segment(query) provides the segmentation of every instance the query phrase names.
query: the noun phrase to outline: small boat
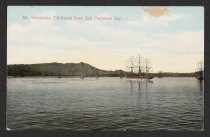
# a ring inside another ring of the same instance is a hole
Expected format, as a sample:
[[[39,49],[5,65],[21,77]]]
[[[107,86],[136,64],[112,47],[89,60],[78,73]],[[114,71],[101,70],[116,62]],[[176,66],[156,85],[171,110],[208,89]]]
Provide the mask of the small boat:
[[[196,78],[199,80],[204,80],[204,77],[202,75],[198,75]]]
[[[95,73],[95,77],[98,78],[99,78],[99,72],[97,70]]]
[[[82,80],[85,76],[82,72],[80,77]]]
[[[125,77],[125,75],[123,71],[121,69],[119,76],[120,74],[120,77],[121,79]]]
[[[11,129],[7,127],[6,129],[7,131],[11,131]]]
[[[58,75],[58,78],[61,78],[60,72]]]
[[[163,76],[162,71],[159,71],[157,78],[158,76],[158,78],[162,78]]]

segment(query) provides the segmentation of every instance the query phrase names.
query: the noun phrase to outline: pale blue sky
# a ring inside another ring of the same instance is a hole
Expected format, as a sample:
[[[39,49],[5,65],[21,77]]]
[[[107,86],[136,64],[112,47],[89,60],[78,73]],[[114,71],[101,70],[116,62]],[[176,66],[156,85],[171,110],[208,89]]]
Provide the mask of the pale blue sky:
[[[131,56],[136,56],[140,53],[141,55],[150,59],[153,65],[154,72],[160,71],[185,72],[193,72],[196,66],[196,63],[204,58],[204,7],[198,7],[188,6],[182,7],[168,7],[168,12],[159,17],[153,16],[143,10],[143,7],[139,6],[128,7],[120,6],[115,7],[107,6],[82,6],[66,6],[62,7],[56,6],[9,6],[8,9],[8,64],[18,64],[23,63],[30,64],[34,63],[55,62],[67,63],[70,62],[85,62],[102,69],[113,70],[118,69],[122,69],[126,70],[125,60]],[[113,16],[121,17],[121,21],[91,21],[53,20],[49,21],[37,20],[24,20],[22,16],[80,16]]]
[[[72,7],[66,6],[16,6],[9,6],[8,9],[8,25],[15,23],[26,24],[26,23],[22,18],[23,15],[38,15],[47,12],[54,12],[58,15],[67,16],[76,16],[74,15],[81,16],[92,16],[97,15],[101,13],[105,13],[116,16],[122,17],[124,22],[136,20],[137,21],[141,20],[143,16],[145,13],[140,6],[115,6],[117,7],[109,6],[76,6]],[[148,31],[168,32],[189,31],[196,30],[194,31],[199,31],[203,30],[204,26],[204,8],[200,6],[172,6],[174,7],[170,7],[170,11],[166,14],[171,15],[176,14],[180,15],[185,16],[185,18],[178,22],[174,23],[169,27],[165,28],[167,29],[162,29],[159,27],[154,30],[154,28],[149,28],[152,29]],[[111,26],[115,27],[120,25],[116,22],[113,24],[112,22]],[[144,27],[140,28],[138,29],[143,29]]]

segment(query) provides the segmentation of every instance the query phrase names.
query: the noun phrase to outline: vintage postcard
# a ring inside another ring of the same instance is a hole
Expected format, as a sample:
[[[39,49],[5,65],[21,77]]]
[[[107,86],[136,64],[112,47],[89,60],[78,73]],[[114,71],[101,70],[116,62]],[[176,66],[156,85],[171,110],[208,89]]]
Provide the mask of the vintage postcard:
[[[162,130],[171,131],[204,131],[204,125],[204,7],[200,6],[79,6],[7,6],[7,71],[7,130],[52,130],[61,129],[73,131],[154,131]]]

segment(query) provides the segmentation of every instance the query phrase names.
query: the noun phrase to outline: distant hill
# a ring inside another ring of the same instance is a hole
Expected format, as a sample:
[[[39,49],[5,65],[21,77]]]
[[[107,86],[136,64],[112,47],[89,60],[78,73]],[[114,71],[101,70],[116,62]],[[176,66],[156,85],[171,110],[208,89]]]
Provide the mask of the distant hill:
[[[179,73],[175,72],[177,73],[168,72],[164,72],[160,75],[162,75],[162,77],[195,77],[195,73],[194,72],[188,73]],[[161,74],[158,73],[154,73],[153,76],[155,77],[157,77]]]
[[[86,63],[81,62],[79,63],[70,63],[62,64],[64,63],[59,63],[53,62],[55,63],[51,63],[33,64],[28,64],[8,65],[8,76],[79,76],[82,74],[86,76],[94,76],[98,75],[103,76],[119,76],[123,73],[125,73],[125,72],[121,70],[111,71],[102,70],[92,66]]]
[[[130,74],[122,70],[109,71],[100,69],[83,62],[77,63],[68,63],[62,64],[64,63],[58,63],[54,62],[52,63],[32,64],[20,64],[8,65],[8,76],[15,76],[13,77],[22,76],[20,77],[27,76],[78,76],[76,77],[81,76],[81,74],[85,75],[87,77],[94,77],[97,75],[104,77],[119,77],[126,74]],[[167,72],[163,72],[162,75],[164,77],[194,77],[195,75],[195,73],[177,73]],[[159,73],[153,73],[154,78],[159,76]]]

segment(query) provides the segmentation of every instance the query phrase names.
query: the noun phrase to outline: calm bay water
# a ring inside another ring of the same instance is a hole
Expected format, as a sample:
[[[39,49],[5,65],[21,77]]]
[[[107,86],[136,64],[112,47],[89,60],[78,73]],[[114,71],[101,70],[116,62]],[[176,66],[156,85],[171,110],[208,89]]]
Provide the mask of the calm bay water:
[[[204,129],[204,92],[203,83],[201,83],[194,78],[155,78],[150,81],[140,80],[134,80],[115,78],[86,78],[82,79],[78,78],[72,78],[40,77],[26,77],[22,78],[7,78],[7,126],[13,130],[36,129],[48,130],[55,129],[86,130],[110,130],[114,131],[137,130],[168,130],[185,131],[194,130],[199,131]]]

